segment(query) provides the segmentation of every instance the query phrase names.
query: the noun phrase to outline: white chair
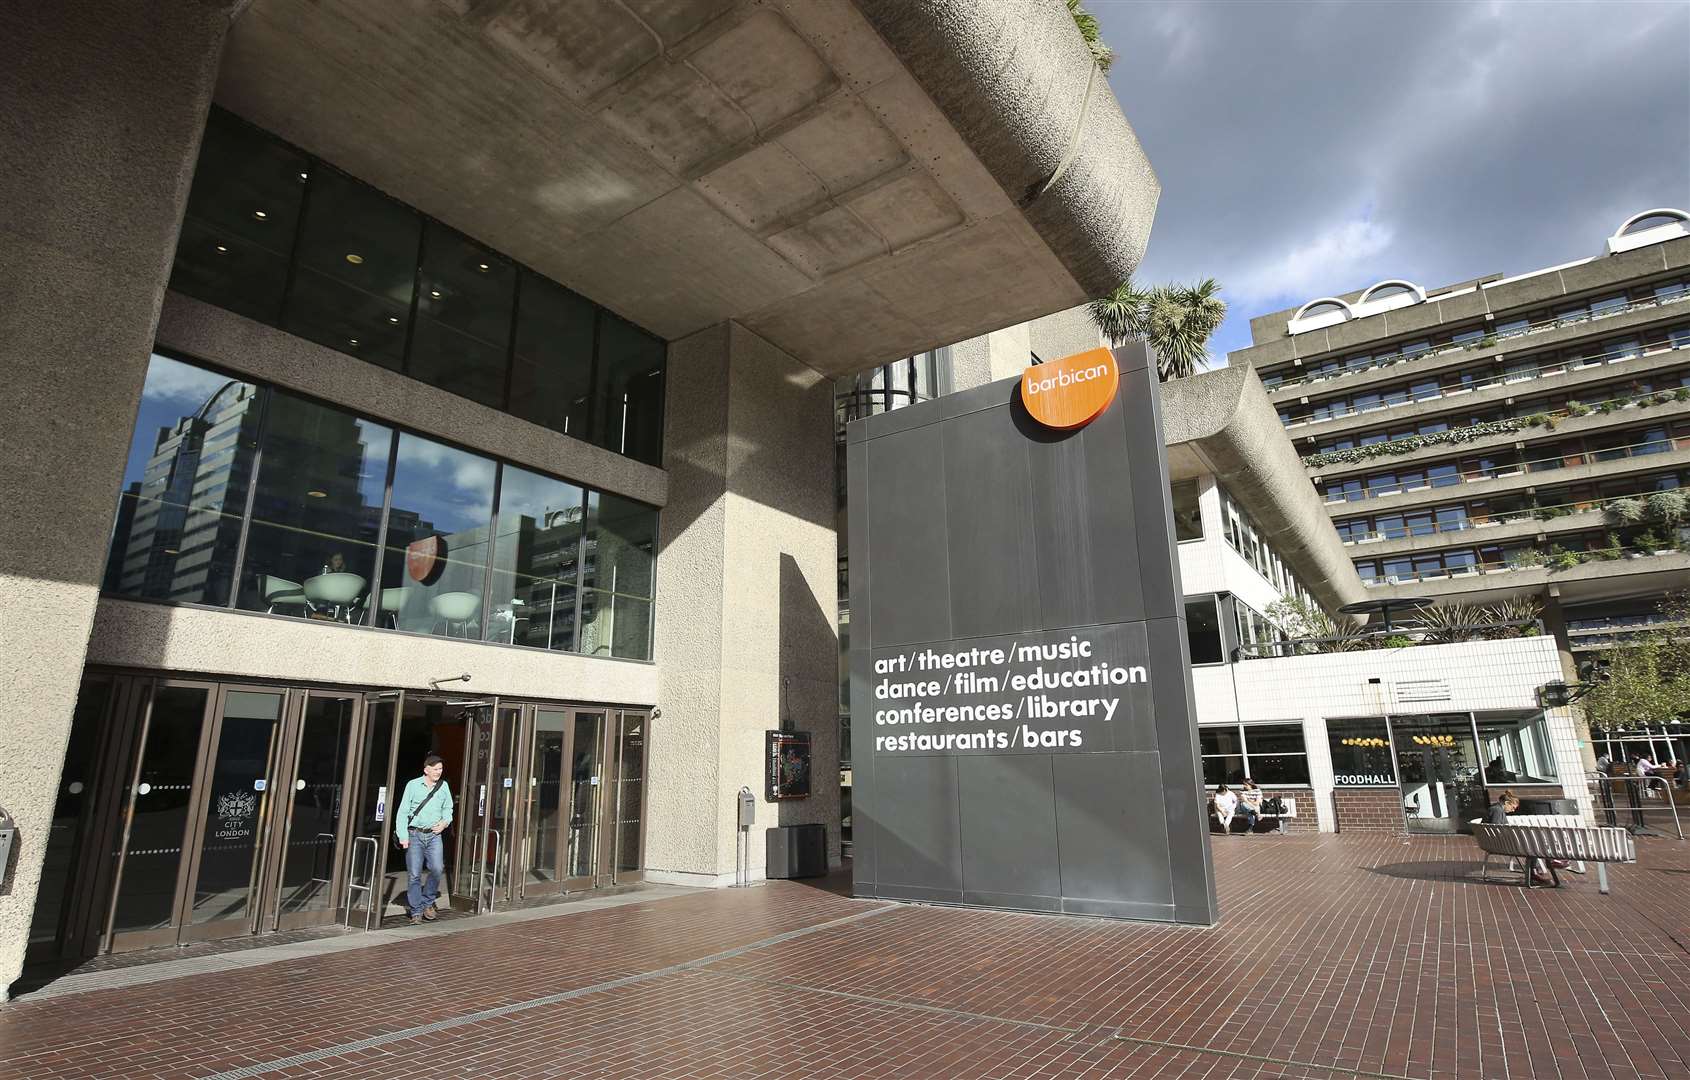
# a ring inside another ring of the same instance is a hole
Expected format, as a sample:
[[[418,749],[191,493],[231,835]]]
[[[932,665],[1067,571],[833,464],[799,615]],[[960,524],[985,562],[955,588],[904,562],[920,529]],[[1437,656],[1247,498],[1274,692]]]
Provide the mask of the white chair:
[[[480,613],[481,598],[476,592],[452,591],[434,595],[430,600],[430,607],[433,614],[445,623],[447,637],[453,634],[453,624],[457,624],[459,636],[468,636],[468,627]]]
[[[411,590],[407,587],[393,587],[380,590],[379,605],[379,617],[386,618],[390,627],[397,629],[399,625],[399,614],[405,605]]]
[[[301,585],[295,582],[268,574],[260,576],[261,589],[267,613],[274,613],[277,607],[294,607],[303,608],[307,606],[307,597]]]
[[[305,599],[313,608],[324,607],[330,608],[335,619],[345,621],[359,597],[363,595],[366,583],[360,575],[347,572],[329,572],[306,579],[303,590]]]

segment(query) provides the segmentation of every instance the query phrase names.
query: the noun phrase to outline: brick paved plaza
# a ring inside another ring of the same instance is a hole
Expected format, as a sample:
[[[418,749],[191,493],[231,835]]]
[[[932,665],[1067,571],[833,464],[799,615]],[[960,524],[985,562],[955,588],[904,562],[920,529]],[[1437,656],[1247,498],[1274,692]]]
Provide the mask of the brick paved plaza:
[[[707,892],[659,888],[580,904],[193,959],[120,966],[71,977],[0,1009],[0,1078],[141,1077],[1143,1077],[1690,1078],[1690,844],[1640,840],[1640,865],[1614,869],[1612,896],[1599,896],[1593,874],[1557,891],[1481,883],[1470,839],[1325,836],[1216,838],[1223,925],[1209,930],[856,901],[800,882]],[[88,990],[100,980],[152,980]]]

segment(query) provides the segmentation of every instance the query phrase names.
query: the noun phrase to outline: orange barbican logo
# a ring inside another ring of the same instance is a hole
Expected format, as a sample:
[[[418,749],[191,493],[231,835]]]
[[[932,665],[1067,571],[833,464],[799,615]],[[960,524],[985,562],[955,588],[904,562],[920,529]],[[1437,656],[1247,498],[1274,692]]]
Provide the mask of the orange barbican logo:
[[[1072,430],[1086,425],[1102,413],[1115,398],[1119,385],[1119,368],[1111,350],[1098,348],[1055,361],[1031,366],[1024,371],[1021,382],[1021,400],[1035,420],[1047,427],[1062,430]]]

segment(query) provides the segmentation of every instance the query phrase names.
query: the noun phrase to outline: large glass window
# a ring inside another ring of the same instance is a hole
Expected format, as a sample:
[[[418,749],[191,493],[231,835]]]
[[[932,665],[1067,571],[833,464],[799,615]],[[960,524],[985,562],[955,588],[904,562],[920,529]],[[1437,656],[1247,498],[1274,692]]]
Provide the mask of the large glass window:
[[[1211,595],[1185,601],[1186,628],[1192,665],[1222,663],[1225,658],[1216,598]]]
[[[504,406],[505,382],[516,276],[515,268],[508,262],[449,229],[430,222],[425,234],[416,319],[409,359],[409,375],[494,408]]]
[[[579,551],[585,515],[584,492],[578,486],[506,465],[502,474],[496,529],[489,639],[556,650],[574,650]]]
[[[136,598],[212,604],[228,604],[260,419],[257,387],[155,354],[149,366],[125,476],[106,579],[108,591]]]
[[[1485,782],[1490,785],[1554,783],[1558,775],[1547,728],[1545,713],[1535,713],[1513,716],[1489,716],[1481,714],[1475,717]]]
[[[583,559],[583,591],[579,651],[589,655],[605,655],[636,659],[650,659],[656,516],[643,505],[611,495],[591,492],[587,500],[587,531]]]
[[[487,405],[652,464],[660,464],[666,343],[539,275],[217,108],[207,125],[170,285],[180,291]],[[913,386],[922,376],[912,362],[906,376]]]
[[[621,319],[605,314],[600,319],[597,380],[600,389],[597,419],[597,444],[655,466],[661,463],[662,405],[665,343]]]
[[[359,182],[321,167],[310,183],[296,263],[297,267],[283,328],[302,337],[394,370],[401,368],[416,276],[421,220],[415,213]]]
[[[511,380],[510,410],[515,415],[577,438],[588,439],[596,310],[590,302],[538,275],[523,274]]]
[[[243,609],[352,622],[366,622],[370,582],[375,578],[378,536],[392,435],[390,428],[280,391],[270,393],[238,604]]]
[[[1335,786],[1372,786],[1395,785],[1396,777],[1387,725],[1384,717],[1328,719],[1327,730]]]
[[[254,319],[273,323],[281,311],[289,264],[310,164],[306,157],[218,110],[212,111],[189,198],[171,276],[172,288]]]
[[[1205,783],[1212,786],[1222,783],[1234,785],[1248,778],[1263,786],[1303,786],[1310,782],[1302,727],[1299,723],[1211,726],[1199,727],[1200,748],[1203,759]]]
[[[134,598],[190,602],[399,630],[643,660],[651,657],[657,511],[649,506],[506,464],[284,392],[234,380],[162,355],[149,368],[104,581],[105,592]]]
[[[396,456],[379,609],[388,626],[407,631],[477,639],[483,635],[482,612],[488,562],[495,465],[492,460],[408,433],[401,433]]]
[[[1188,479],[1171,483],[1171,494],[1176,536],[1176,541],[1198,540],[1204,536],[1199,501],[1199,489],[1196,479]]]

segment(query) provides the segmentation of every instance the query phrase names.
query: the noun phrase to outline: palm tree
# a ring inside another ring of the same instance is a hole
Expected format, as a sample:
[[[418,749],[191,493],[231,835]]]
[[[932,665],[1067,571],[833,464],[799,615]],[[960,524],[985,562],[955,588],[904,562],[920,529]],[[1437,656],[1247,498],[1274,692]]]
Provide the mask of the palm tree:
[[[1156,353],[1160,378],[1164,381],[1192,375],[1199,365],[1206,365],[1208,340],[1225,318],[1228,305],[1217,295],[1221,287],[1214,279],[1205,279],[1191,286],[1163,285],[1144,290],[1128,279],[1106,296],[1089,302],[1089,312],[1095,325],[1115,346],[1133,338],[1145,340]]]

